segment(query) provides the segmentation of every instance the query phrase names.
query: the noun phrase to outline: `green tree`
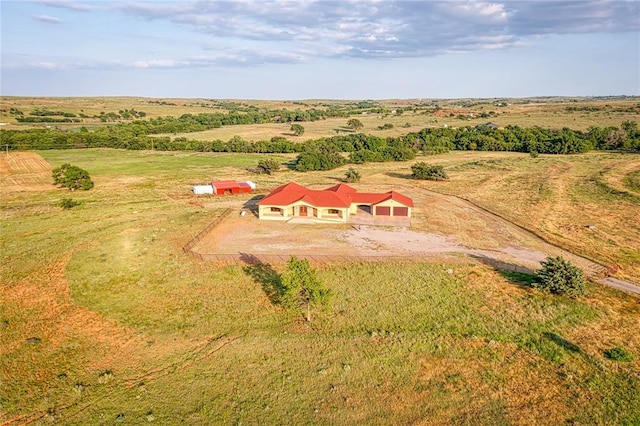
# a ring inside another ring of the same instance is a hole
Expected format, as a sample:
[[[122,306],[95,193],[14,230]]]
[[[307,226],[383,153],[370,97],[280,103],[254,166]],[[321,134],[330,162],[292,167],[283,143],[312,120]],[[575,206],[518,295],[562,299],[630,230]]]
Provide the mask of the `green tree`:
[[[321,282],[317,277],[316,270],[311,267],[307,259],[299,259],[294,256],[292,256],[287,264],[287,271],[281,275],[281,279],[283,294],[282,300],[284,305],[293,308],[293,307],[306,306],[306,321],[311,322],[311,306],[322,306],[328,303],[331,293],[329,290],[324,288]]]
[[[359,182],[361,178],[360,172],[354,168],[350,168],[346,171],[345,176],[345,181],[349,183]]]
[[[334,147],[328,146],[322,146],[317,149],[299,154],[295,163],[295,170],[300,171],[327,170],[336,168],[343,165],[346,161]]]
[[[347,121],[347,126],[355,131],[357,131],[363,128],[364,127],[361,121],[355,118],[353,118]]]
[[[259,160],[256,170],[259,173],[269,174],[270,175],[276,172],[280,169],[280,164],[277,160],[273,159],[267,159],[263,160]]]
[[[443,165],[430,165],[425,162],[418,162],[411,167],[412,173],[412,177],[416,179],[431,180],[445,180],[449,178],[445,171]]]
[[[74,166],[68,163],[66,163],[61,166],[53,170],[52,175],[54,181],[54,185],[59,185],[67,188],[72,191],[78,189],[88,190],[92,188],[94,184],[89,175],[88,172],[76,166]]]
[[[305,129],[302,125],[295,123],[291,125],[290,129],[294,134],[296,136],[301,136],[304,134],[305,130]]]
[[[542,267],[536,274],[536,279],[532,286],[538,289],[556,294],[563,294],[573,298],[586,294],[585,285],[584,272],[563,258],[558,256],[556,257],[547,257],[546,261],[541,262]]]

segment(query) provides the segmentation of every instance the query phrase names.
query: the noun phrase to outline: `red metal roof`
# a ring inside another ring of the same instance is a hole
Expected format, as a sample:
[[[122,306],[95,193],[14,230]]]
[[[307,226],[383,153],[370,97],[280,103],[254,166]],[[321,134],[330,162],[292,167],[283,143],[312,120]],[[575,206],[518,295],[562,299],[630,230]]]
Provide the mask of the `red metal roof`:
[[[246,182],[239,182],[235,180],[223,180],[221,181],[215,181],[211,182],[211,185],[217,189],[220,190],[232,189],[237,188],[246,188],[251,186]]]
[[[344,184],[338,184],[324,190],[314,190],[306,188],[296,183],[292,182],[276,188],[270,193],[257,203],[260,205],[269,205],[284,206],[289,205],[298,201],[303,201],[311,205],[318,207],[348,207],[353,203],[377,204],[384,201],[391,199],[409,207],[413,207],[413,199],[393,191],[385,193],[359,193],[353,188]]]
[[[319,207],[349,207],[351,203],[350,199],[346,199],[340,196],[336,193],[332,191],[322,190],[312,190],[292,182],[275,189],[263,199],[258,202],[258,204],[277,205],[289,205],[298,201],[303,201],[311,205]]]

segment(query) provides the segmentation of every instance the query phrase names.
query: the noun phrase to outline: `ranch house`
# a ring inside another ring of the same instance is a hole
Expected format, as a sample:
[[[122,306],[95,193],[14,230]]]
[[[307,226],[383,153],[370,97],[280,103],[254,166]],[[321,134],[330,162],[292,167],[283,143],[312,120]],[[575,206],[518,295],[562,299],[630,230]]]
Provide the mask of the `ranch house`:
[[[292,182],[276,188],[270,193],[257,203],[259,219],[264,220],[278,220],[285,221],[296,218],[301,218],[321,222],[340,222],[345,223],[358,214],[384,218],[401,217],[406,219],[410,218],[413,206],[412,199],[397,192],[391,191],[384,193],[359,193],[353,188],[344,184],[339,184],[323,190],[315,190],[306,188],[298,184]]]

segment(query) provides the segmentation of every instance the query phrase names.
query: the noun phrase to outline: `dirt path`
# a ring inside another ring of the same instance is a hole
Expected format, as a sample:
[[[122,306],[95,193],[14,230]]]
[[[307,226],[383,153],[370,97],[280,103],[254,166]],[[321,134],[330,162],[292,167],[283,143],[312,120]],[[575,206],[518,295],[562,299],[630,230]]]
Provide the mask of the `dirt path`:
[[[581,268],[589,278],[625,291],[640,293],[640,288],[630,282],[613,284],[611,279],[603,280],[607,270],[603,266],[546,242],[530,232],[461,198],[408,186],[398,189],[413,197],[416,207],[411,229],[399,227],[382,227],[347,224],[296,224],[281,222],[260,221],[254,215],[240,216],[239,212],[243,206],[242,200],[233,201],[225,200],[224,206],[232,206],[235,201],[234,212],[193,247],[194,251],[206,259],[223,260],[237,260],[248,256],[266,261],[287,259],[292,255],[309,258],[320,262],[339,260],[381,260],[401,258],[414,260],[436,258],[446,255],[464,254],[499,267],[524,272],[531,272],[540,268],[540,263],[548,256],[562,256]]]

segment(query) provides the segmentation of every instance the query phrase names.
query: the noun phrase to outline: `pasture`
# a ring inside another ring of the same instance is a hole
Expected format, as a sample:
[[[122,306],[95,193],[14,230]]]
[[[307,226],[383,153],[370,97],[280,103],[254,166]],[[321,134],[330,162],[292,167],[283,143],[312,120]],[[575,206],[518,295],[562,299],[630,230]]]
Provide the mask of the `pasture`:
[[[276,424],[286,419],[295,424],[541,424],[634,424],[640,422],[640,309],[639,298],[591,283],[588,296],[575,300],[538,293],[528,286],[529,276],[498,271],[464,255],[435,256],[416,262],[378,262],[358,261],[318,265],[320,278],[333,293],[332,302],[308,325],[297,312],[285,311],[268,298],[269,277],[283,270],[283,264],[220,264],[200,261],[182,252],[183,245],[230,206],[241,205],[251,197],[197,198],[190,194],[191,185],[223,178],[252,179],[261,192],[292,179],[304,185],[329,186],[342,178],[347,166],[332,171],[299,173],[285,169],[272,176],[247,173],[263,155],[138,152],[107,150],[43,151],[25,161],[22,153],[11,153],[1,162],[2,309],[0,313],[0,421],[4,424],[44,423],[83,424],[107,423]],[[363,186],[402,186],[402,191],[426,194],[410,230],[458,238],[465,246],[494,249],[511,240],[516,231],[461,204],[444,202],[448,194],[459,195],[567,250],[604,264],[614,275],[640,283],[637,174],[637,155],[606,153],[531,158],[524,154],[458,152],[417,159],[445,165],[451,179],[442,183],[409,180],[410,163],[378,163],[359,166]],[[71,192],[51,186],[50,170],[66,161],[89,171],[96,185],[90,192]],[[604,356],[604,351],[621,346],[634,355],[631,363],[616,362]],[[83,203],[67,211],[56,205],[65,196]],[[305,239],[304,227],[295,228],[299,239]],[[292,156],[275,156],[285,164]],[[535,245],[522,236],[524,247]]]
[[[399,136],[428,127],[455,127],[472,126],[492,122],[500,126],[517,125],[524,127],[538,126],[554,129],[566,127],[586,132],[590,126],[617,127],[625,120],[637,121],[640,113],[638,97],[601,98],[568,98],[484,99],[427,99],[366,101],[367,107],[359,108],[359,101],[321,100],[278,101],[193,99],[171,99],[124,97],[50,98],[8,97],[3,95],[0,99],[0,122],[4,124],[2,129],[20,129],[38,127],[56,127],[62,129],[77,129],[83,126],[92,129],[132,120],[120,120],[103,122],[95,117],[101,114],[117,113],[122,110],[142,111],[146,114],[145,119],[170,116],[179,117],[184,114],[194,114],[225,112],[238,108],[303,110],[335,108],[353,112],[352,117],[358,118],[364,125],[363,132],[383,137]],[[227,141],[235,135],[249,141],[269,140],[273,137],[285,137],[294,141],[302,141],[351,132],[346,126],[347,117],[299,123],[305,127],[304,136],[294,136],[288,123],[272,123],[228,126],[200,132],[163,135],[204,141],[219,140]],[[13,107],[26,115],[37,109],[58,112],[68,112],[82,118],[76,123],[18,123],[15,115],[9,113]],[[383,125],[394,125],[391,129],[380,130]],[[384,109],[383,113],[369,112],[373,109]]]

